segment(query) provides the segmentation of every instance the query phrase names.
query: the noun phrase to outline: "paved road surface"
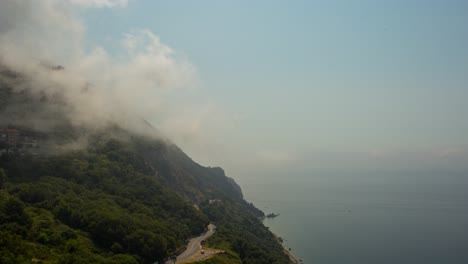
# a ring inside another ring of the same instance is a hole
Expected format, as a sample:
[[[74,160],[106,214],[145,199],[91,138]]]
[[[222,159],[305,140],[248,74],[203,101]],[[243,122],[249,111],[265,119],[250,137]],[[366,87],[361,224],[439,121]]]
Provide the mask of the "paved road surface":
[[[201,242],[201,241],[206,239],[215,233],[215,228],[216,228],[213,224],[209,224],[208,227],[208,231],[202,235],[191,239],[190,240],[185,251],[178,256],[177,255],[177,259],[176,263],[179,263],[187,260],[195,254],[202,249]],[[174,263],[171,259],[164,264],[172,264]]]

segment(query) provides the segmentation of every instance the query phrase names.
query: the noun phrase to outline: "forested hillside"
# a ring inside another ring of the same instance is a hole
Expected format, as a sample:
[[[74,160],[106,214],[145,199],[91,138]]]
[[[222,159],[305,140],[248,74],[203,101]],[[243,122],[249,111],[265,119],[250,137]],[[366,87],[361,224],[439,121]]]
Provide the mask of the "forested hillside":
[[[208,218],[196,210],[191,204],[169,188],[162,186],[154,176],[142,174],[147,168],[131,154],[115,141],[110,141],[102,147],[90,152],[73,153],[58,157],[15,157],[2,155],[0,165],[6,175],[5,187],[2,193],[0,224],[2,228],[1,244],[3,263],[16,263],[34,258],[52,262],[61,261],[65,263],[101,263],[121,263],[123,258],[130,263],[150,263],[174,253],[182,247],[186,238],[202,232],[208,223]]]
[[[279,245],[258,218],[263,213],[242,199],[223,195],[222,188],[208,191],[198,190],[207,199],[200,204],[200,212],[193,206],[193,202],[185,197],[183,191],[174,191],[166,182],[171,176],[153,166],[137,152],[139,144],[124,143],[117,140],[107,140],[103,142],[96,141],[94,145],[85,151],[78,151],[58,156],[2,155],[0,159],[1,181],[0,224],[1,228],[0,253],[2,263],[29,263],[33,258],[46,263],[153,263],[175,253],[182,248],[186,239],[202,232],[210,221],[216,224],[219,230],[210,243],[215,247],[227,249],[228,255],[219,257],[234,260],[238,263],[288,263]],[[222,203],[209,205],[208,200],[214,194],[220,194]]]
[[[208,241],[211,246],[225,250],[226,254],[211,259],[208,263],[240,263],[253,264],[290,263],[274,236],[261,222],[262,212],[244,200],[239,186],[219,168],[204,167],[196,163],[175,145],[161,135],[142,119],[140,123],[145,133],[132,132],[114,123],[92,127],[74,124],[67,117],[68,107],[61,98],[61,94],[33,93],[23,75],[0,68],[0,130],[2,138],[0,143],[0,263],[152,263],[163,260],[183,250],[186,240],[203,232],[210,222],[216,224],[219,231]]]

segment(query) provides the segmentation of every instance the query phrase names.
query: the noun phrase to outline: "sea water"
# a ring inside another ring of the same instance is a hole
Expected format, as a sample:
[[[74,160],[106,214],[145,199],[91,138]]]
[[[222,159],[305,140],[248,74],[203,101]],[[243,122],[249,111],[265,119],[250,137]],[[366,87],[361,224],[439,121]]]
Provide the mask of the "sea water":
[[[261,174],[239,179],[246,199],[267,213],[280,213],[278,217],[264,220],[265,225],[272,231],[283,238],[286,248],[291,248],[291,253],[309,264],[364,264],[369,263],[384,264],[388,263],[463,264],[468,263],[468,174],[448,172],[357,172],[321,173],[311,172],[309,173],[273,173],[266,175]]]

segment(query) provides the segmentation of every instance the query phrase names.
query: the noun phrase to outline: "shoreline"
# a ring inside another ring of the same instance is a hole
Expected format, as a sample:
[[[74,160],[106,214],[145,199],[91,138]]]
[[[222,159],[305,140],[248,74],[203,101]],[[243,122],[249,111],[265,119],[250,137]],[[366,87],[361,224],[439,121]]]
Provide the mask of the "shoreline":
[[[282,246],[284,254],[286,254],[289,258],[292,264],[303,264],[303,261],[296,256],[291,253],[288,249],[284,243],[284,240],[275,233],[270,230],[279,244]],[[269,227],[265,225],[264,221],[267,217],[263,216],[265,217],[261,217],[260,219],[267,228],[269,229]],[[280,214],[276,215],[275,216],[275,217],[279,215]]]
[[[283,249],[283,251],[289,258],[291,262],[291,263],[296,264],[304,263],[300,259],[292,254],[286,247],[283,242],[283,239],[278,236],[277,234],[273,233],[274,234],[276,239],[281,245]]]
[[[300,264],[302,262],[288,250],[284,247],[284,244],[283,246],[285,254],[287,254],[292,263],[296,264]]]

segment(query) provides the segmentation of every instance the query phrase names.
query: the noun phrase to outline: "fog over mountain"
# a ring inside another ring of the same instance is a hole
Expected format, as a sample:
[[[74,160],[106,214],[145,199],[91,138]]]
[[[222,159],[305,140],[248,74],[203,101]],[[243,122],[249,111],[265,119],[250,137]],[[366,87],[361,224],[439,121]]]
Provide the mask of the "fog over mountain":
[[[149,117],[163,119],[171,117],[162,116],[161,105],[165,103],[166,97],[174,90],[189,87],[196,83],[196,75],[194,67],[188,62],[177,57],[176,53],[168,46],[162,43],[157,35],[146,29],[136,30],[123,35],[120,43],[123,53],[117,58],[112,58],[103,47],[90,45],[86,39],[86,28],[80,19],[79,14],[82,8],[118,7],[126,5],[126,1],[62,1],[54,0],[36,1],[32,0],[24,1],[7,0],[0,3],[0,63],[3,69],[19,75],[19,79],[2,78],[3,82],[18,82],[9,84],[15,92],[26,92],[35,99],[54,98],[57,102],[51,106],[49,115],[55,112],[63,114],[73,126],[97,129],[113,124],[117,124],[133,132],[149,133],[141,120]],[[28,122],[32,128],[47,131],[55,121],[45,113],[36,113],[33,117],[20,122]],[[6,109],[0,120],[8,118],[9,113],[21,111],[17,109]],[[9,107],[21,107],[17,104]]]
[[[463,30],[455,32],[457,21],[447,25],[454,32],[442,28],[430,34],[430,30],[445,21],[442,13],[427,19],[433,24],[411,23],[419,9],[409,10],[402,19],[413,27],[387,32],[378,29],[389,25],[398,26],[397,14],[391,14],[382,22],[375,17],[387,10],[383,5],[363,14],[372,24],[353,17],[346,22],[319,12],[315,4],[294,3],[286,14],[282,5],[273,5],[271,11],[244,13],[227,5],[200,4],[180,10],[175,3],[164,5],[154,2],[115,0],[67,0],[21,1],[5,0],[0,3],[0,62],[7,68],[22,74],[29,85],[23,85],[39,98],[41,94],[60,95],[66,103],[66,114],[74,125],[98,128],[114,122],[135,131],[142,131],[133,120],[147,120],[202,163],[221,165],[234,174],[244,175],[254,170],[267,170],[277,165],[283,168],[308,170],[321,169],[419,169],[424,168],[465,170],[467,154],[465,111],[464,67],[450,68],[463,63],[466,53],[446,56],[440,52],[453,52],[457,49],[436,49],[439,42],[459,43],[454,40],[465,35]],[[308,10],[320,23],[302,21],[297,10]],[[359,54],[364,54],[368,44],[376,53],[364,61]],[[396,38],[397,45],[378,41],[388,37],[391,32]],[[407,50],[417,53],[422,59],[408,60]],[[285,40],[301,44],[295,49],[285,48]],[[335,9],[331,2],[330,9],[346,13],[355,9]],[[63,66],[63,70],[50,70],[58,65]],[[413,32],[419,32],[420,36],[412,40]],[[462,12],[460,8],[453,7],[453,12]],[[241,13],[247,17],[239,22]],[[364,37],[351,38],[355,33]],[[265,24],[254,22],[261,19]],[[191,56],[190,62],[184,52]]]

